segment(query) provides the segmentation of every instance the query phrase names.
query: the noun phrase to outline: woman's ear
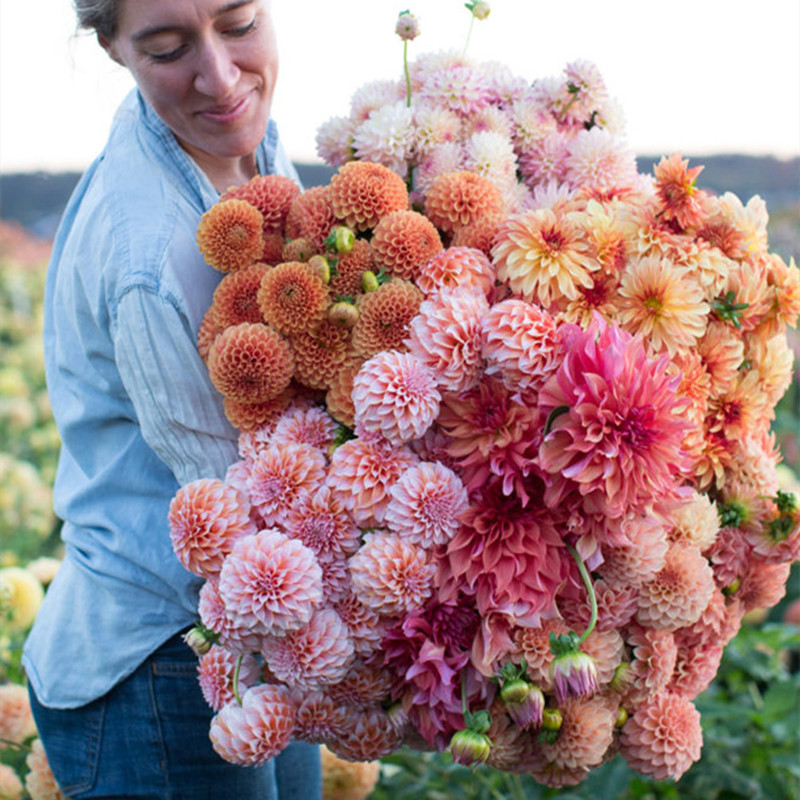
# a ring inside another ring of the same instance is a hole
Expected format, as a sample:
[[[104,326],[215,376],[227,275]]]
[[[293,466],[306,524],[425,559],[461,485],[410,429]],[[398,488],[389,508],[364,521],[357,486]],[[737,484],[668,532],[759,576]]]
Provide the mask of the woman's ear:
[[[119,55],[114,41],[99,33],[97,35],[97,40],[99,44],[106,52],[110,58],[122,66],[125,66]]]

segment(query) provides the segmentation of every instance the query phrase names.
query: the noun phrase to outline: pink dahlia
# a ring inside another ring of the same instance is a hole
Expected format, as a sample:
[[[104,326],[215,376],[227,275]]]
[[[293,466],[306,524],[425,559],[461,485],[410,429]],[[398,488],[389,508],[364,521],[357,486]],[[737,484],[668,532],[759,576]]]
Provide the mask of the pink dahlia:
[[[326,460],[324,454],[317,448],[307,444],[286,443],[273,445],[259,455],[251,465],[249,480],[250,497],[266,527],[283,522],[292,504],[304,494],[315,491],[322,485],[325,477]]]
[[[621,629],[631,621],[638,608],[638,591],[634,586],[626,584],[612,585],[602,578],[598,578],[593,581],[593,587],[597,604],[597,616],[596,629],[602,631]],[[579,590],[568,583],[558,595],[558,608],[568,625],[576,630],[585,630],[589,625],[591,614],[591,607],[588,595],[582,585]]]
[[[299,542],[286,536],[273,528],[238,540],[220,572],[219,592],[228,613],[236,623],[267,634],[297,629],[307,623],[322,598],[321,580],[322,572],[312,551]]]
[[[341,502],[361,528],[376,527],[382,523],[389,500],[389,490],[409,467],[418,462],[418,458],[406,447],[394,447],[384,440],[374,437],[349,440],[334,451],[327,477],[327,484],[331,487],[334,497]]]
[[[259,652],[263,634],[252,630],[245,625],[238,624],[227,611],[223,600],[220,595],[217,581],[206,581],[199,591],[198,612],[203,626],[217,634],[219,645],[228,651],[237,655],[244,655]]]
[[[677,779],[699,758],[702,745],[702,732],[700,724],[700,714],[689,700],[668,692],[660,692],[639,706],[623,727],[620,740],[621,753],[632,769],[658,780]]]
[[[358,549],[360,542],[360,530],[347,512],[342,501],[334,496],[329,486],[323,484],[316,492],[303,495],[291,508],[286,517],[284,528],[287,535],[299,540],[313,551],[320,563],[350,556]]]
[[[677,659],[672,679],[666,688],[670,691],[683,697],[692,700],[709,687],[716,675],[720,665],[724,648],[722,640],[703,637],[692,633],[690,629],[682,629],[675,632],[675,640],[677,648]]]
[[[337,704],[356,709],[366,709],[381,703],[390,696],[392,677],[387,669],[375,662],[366,663],[358,658],[352,664],[347,673],[340,681],[327,687],[326,692],[327,696],[333,699]]]
[[[378,706],[367,710],[346,712],[343,724],[335,737],[326,742],[326,746],[339,757],[349,761],[374,761],[397,750],[402,744],[402,736],[389,714]]]
[[[280,681],[291,687],[302,687],[313,690],[341,680],[346,674],[354,658],[354,647],[346,626],[333,608],[325,607],[315,612],[307,624],[300,628],[280,636],[271,637],[264,642],[262,654],[271,673]]]
[[[212,721],[209,734],[214,750],[226,761],[244,766],[263,764],[286,748],[290,742],[294,730],[296,712],[288,689],[279,685],[262,684],[247,690],[240,705],[235,701],[230,702],[219,711]]]
[[[480,380],[481,360],[481,320],[489,311],[489,305],[483,293],[471,288],[443,289],[432,298],[422,302],[417,316],[411,321],[407,343],[410,353],[431,370],[435,377],[438,387],[444,390],[457,392],[472,388]]]
[[[651,579],[639,586],[639,608],[636,619],[644,625],[673,631],[696,622],[710,601],[714,588],[713,572],[707,561],[696,548],[686,545],[673,545],[666,554],[664,567]]]
[[[555,321],[546,311],[537,306],[518,299],[507,299],[494,305],[484,317],[482,324],[483,336],[483,356],[486,362],[486,375],[497,375],[510,391],[536,392],[561,363],[562,351]]]
[[[334,602],[333,606],[347,626],[357,654],[365,658],[373,654],[379,647],[385,632],[385,622],[378,614],[375,609],[362,603],[352,590],[344,594],[342,598]]]
[[[337,422],[323,409],[315,406],[305,407],[296,405],[286,410],[275,423],[271,439],[272,444],[289,443],[307,444],[325,451],[333,443],[338,427]]]
[[[495,271],[489,258],[480,250],[463,246],[454,246],[443,250],[420,267],[420,274],[416,282],[419,289],[428,297],[447,287],[473,287],[481,289],[488,299],[492,300],[495,288]]]
[[[296,716],[295,737],[308,743],[320,744],[342,733],[346,718],[347,712],[325,693],[318,691],[309,692],[304,690],[293,690],[293,696],[296,706]]]
[[[375,531],[365,536],[363,545],[350,560],[350,567],[353,590],[362,603],[373,608],[381,615],[390,616],[407,613],[413,609],[422,606],[432,593],[436,568],[425,549],[406,540],[405,536],[385,531]]]
[[[653,695],[666,689],[672,678],[677,661],[678,652],[673,633],[664,629],[646,628],[635,624],[631,628],[627,640],[632,656],[630,667],[631,682],[625,699],[635,706]]]
[[[188,484],[179,489],[170,504],[168,516],[172,546],[184,567],[194,574],[207,579],[217,576],[224,560],[237,539],[255,533],[256,529],[250,518],[250,504],[243,493],[217,479],[201,479]]]
[[[219,646],[212,646],[208,652],[198,660],[198,674],[199,682],[204,699],[215,712],[220,710],[223,706],[234,699],[233,681],[236,670],[237,656]],[[238,692],[240,697],[248,687],[253,685],[257,682],[259,675],[259,668],[255,658],[248,654],[242,660],[239,670],[239,681]]]
[[[675,486],[690,465],[681,445],[689,426],[680,416],[681,404],[676,392],[678,380],[667,375],[667,358],[656,360],[648,358],[642,341],[597,317],[587,331],[572,326],[563,340],[567,354],[557,372],[546,382],[539,395],[540,408],[545,417],[558,412],[540,450],[540,466],[563,483],[562,489],[576,485],[581,494],[612,517],[636,509],[655,497],[663,498],[674,495]]]
[[[47,758],[41,739],[36,737],[31,745],[31,751],[24,760],[29,771],[25,777],[25,788],[29,797],[35,800],[67,800],[58,785]]]
[[[352,397],[354,405],[356,425],[360,425],[364,430],[380,434],[392,444],[399,445],[422,436],[438,415],[441,398],[431,371],[423,362],[411,354],[392,351],[383,351],[374,356],[363,365],[354,379]]]
[[[468,117],[487,106],[492,96],[492,88],[485,76],[471,66],[456,64],[443,69],[432,71],[420,91],[420,99],[428,103],[442,106]]]
[[[466,513],[461,527],[449,543],[440,565],[440,583],[460,585],[475,595],[477,607],[483,617],[494,610],[524,624],[537,624],[540,616],[552,608],[558,588],[571,575],[574,565],[566,550],[552,514],[539,501],[524,507],[517,495],[505,495],[500,481],[496,479],[488,484]]]
[[[602,549],[604,559],[599,571],[607,582],[615,588],[631,585],[637,587],[651,579],[663,568],[669,545],[665,523],[653,515],[638,514],[631,515],[623,520],[620,530],[626,535],[627,542],[605,544]]]
[[[558,617],[541,620],[541,624],[533,627],[519,627],[513,632],[514,654],[514,662],[524,660],[527,666],[527,677],[547,692],[552,691],[552,683],[550,673],[550,667],[554,657],[550,641],[550,634],[561,636],[569,632],[569,627]]]
[[[460,479],[452,470],[437,462],[423,462],[408,469],[390,491],[391,499],[386,510],[385,523],[389,529],[401,535],[408,541],[428,549],[432,546],[446,544],[459,528],[461,518],[468,506],[467,492]]]

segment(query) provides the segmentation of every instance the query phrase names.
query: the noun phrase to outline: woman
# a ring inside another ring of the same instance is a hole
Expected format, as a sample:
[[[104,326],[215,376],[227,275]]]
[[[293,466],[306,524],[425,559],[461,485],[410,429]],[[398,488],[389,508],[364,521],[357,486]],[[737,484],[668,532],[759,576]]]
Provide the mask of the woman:
[[[262,172],[297,176],[282,150],[269,112],[279,64],[268,0],[76,0],[79,24],[93,30],[109,56],[129,69],[138,87],[119,108],[105,149],[83,177],[70,200],[54,244],[46,291],[44,338],[49,393],[63,443],[55,489],[56,509],[63,522],[66,557],[28,640],[24,657],[36,720],[50,763],[64,793],[74,799],[114,796],[160,798],[257,798],[311,800],[321,794],[317,748],[295,743],[265,767],[245,769],[226,763],[213,752],[207,735],[211,713],[197,685],[196,658],[180,636],[194,622],[200,581],[181,568],[172,551],[167,524],[168,504],[180,485],[204,477],[222,477],[236,455],[236,437],[196,350],[196,334],[220,275],[203,263],[194,239],[198,220],[224,190]]]

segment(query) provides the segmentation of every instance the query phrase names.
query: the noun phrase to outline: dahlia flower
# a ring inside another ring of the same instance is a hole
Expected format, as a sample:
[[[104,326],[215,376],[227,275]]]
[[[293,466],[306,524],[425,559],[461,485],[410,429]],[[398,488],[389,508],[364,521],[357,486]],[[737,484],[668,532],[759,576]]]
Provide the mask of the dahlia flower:
[[[353,330],[352,341],[353,347],[360,356],[369,358],[385,350],[405,350],[404,342],[407,336],[410,323],[418,312],[422,299],[422,292],[411,282],[396,278],[380,286],[376,291],[359,296],[357,304],[359,318]]]
[[[308,623],[315,608],[322,600],[321,578],[322,573],[312,551],[296,540],[291,539],[274,529],[268,529],[238,540],[223,566],[219,578],[219,592],[227,612],[235,623],[266,634],[294,630]]]
[[[36,734],[36,725],[32,713],[27,688],[19,684],[11,683],[0,685],[0,751],[4,749],[9,743],[21,745],[28,739]]]
[[[281,334],[290,335],[309,332],[322,318],[330,303],[329,292],[322,280],[317,276],[303,262],[286,262],[269,269],[263,277],[257,293],[257,301],[264,319],[269,325]]]
[[[432,298],[422,301],[419,312],[410,322],[407,343],[410,354],[431,370],[440,389],[455,392],[471,389],[479,381],[481,366],[481,332],[482,320],[489,312],[489,305],[481,290],[466,288],[443,289]]]
[[[703,167],[688,168],[689,160],[681,160],[680,153],[674,153],[668,158],[664,156],[654,169],[661,214],[665,221],[674,220],[680,228],[684,229],[698,226],[704,218],[703,198],[706,194],[696,188],[696,180]]]
[[[235,693],[233,686],[234,675],[236,674],[237,656],[220,646],[212,646],[208,652],[198,660],[198,679],[204,699],[215,712],[234,699],[237,694],[241,696],[249,686],[255,685],[259,677],[259,667],[255,658],[251,655],[244,656],[239,664],[238,675],[239,684]]]
[[[384,165],[405,179],[408,169],[408,161],[412,148],[414,135],[412,110],[403,102],[396,102],[374,110],[367,119],[356,127],[352,139],[352,147],[356,158],[363,162],[372,162]]]
[[[330,202],[336,218],[343,221],[346,225],[356,231],[366,230],[374,227],[384,215],[408,208],[408,193],[403,179],[389,168],[378,163],[363,161],[352,161],[343,165],[330,180]]]
[[[416,281],[417,286],[428,298],[443,289],[459,287],[463,288],[474,287],[480,289],[489,301],[493,297],[495,285],[495,270],[485,253],[472,247],[464,246],[451,246],[436,255],[420,267],[420,273]],[[477,222],[487,218],[479,217]],[[473,223],[467,223],[466,227]]]
[[[635,155],[620,138],[599,127],[594,127],[589,130],[580,131],[575,138],[568,143],[565,161],[565,179],[572,187],[602,192],[608,192],[631,186],[637,173]]]
[[[25,777],[25,789],[32,800],[68,800],[61,791],[50,767],[41,739],[37,738],[31,743],[31,752],[25,757],[25,763],[29,771]]]
[[[168,519],[171,540],[174,551],[185,568],[194,574],[206,579],[215,578],[218,574],[224,559],[230,551],[236,539],[256,533],[256,528],[250,517],[250,504],[245,495],[236,489],[216,479],[203,479],[185,485],[176,493],[169,506]]]
[[[296,710],[287,688],[279,685],[261,684],[247,690],[242,699],[241,705],[235,701],[230,702],[219,711],[212,721],[209,734],[214,750],[226,761],[244,766],[252,766],[264,763],[278,754],[290,744],[295,725]]]
[[[301,190],[297,183],[289,177],[272,174],[267,175],[257,175],[242,185],[230,188],[220,196],[220,203],[232,199],[246,200],[262,214],[264,235],[273,232],[282,233],[289,210],[293,201],[300,195]]]
[[[439,411],[441,397],[436,387],[433,374],[424,363],[410,354],[391,351],[384,351],[374,356],[363,365],[354,379],[352,396],[355,410],[356,424],[366,431],[380,434],[389,442],[396,445],[421,437],[434,421]]]
[[[262,231],[263,218],[259,210],[245,200],[233,199],[214,204],[201,218],[197,231],[197,244],[207,263],[219,271],[227,272],[245,267],[259,260],[264,250]]]
[[[424,213],[439,230],[447,234],[482,217],[502,213],[503,203],[501,192],[489,179],[464,170],[442,174],[434,180],[425,196]]]
[[[407,280],[415,280],[420,266],[441,251],[443,247],[438,231],[428,219],[418,212],[408,210],[394,212],[383,217],[374,228],[370,244],[375,264],[392,275]]]
[[[338,223],[332,207],[330,185],[311,187],[298,196],[292,204],[286,219],[285,230],[286,237],[292,240],[299,239],[308,240],[321,251],[332,227]]]
[[[320,750],[322,769],[322,782],[323,796],[328,800],[366,800],[377,784],[380,774],[380,761],[358,762],[351,762],[340,758],[323,745]]]
[[[256,263],[227,274],[223,277],[214,293],[211,309],[213,312],[216,325],[221,329],[244,322],[258,323],[264,321],[257,299],[258,290],[263,277],[269,268],[267,264]]]
[[[317,155],[326,163],[335,168],[342,166],[353,158],[353,139],[355,131],[355,122],[348,117],[339,116],[331,118],[318,127],[315,139]]]

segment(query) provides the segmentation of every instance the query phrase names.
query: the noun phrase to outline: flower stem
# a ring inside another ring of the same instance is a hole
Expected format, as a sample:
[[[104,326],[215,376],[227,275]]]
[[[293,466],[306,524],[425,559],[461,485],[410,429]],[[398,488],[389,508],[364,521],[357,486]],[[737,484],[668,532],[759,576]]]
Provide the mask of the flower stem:
[[[408,63],[408,40],[404,40],[404,71],[406,82],[407,97],[406,102],[407,107],[411,108],[411,84]]]
[[[470,19],[470,23],[467,36],[462,54],[466,54],[470,41],[474,24],[475,16],[471,12]]]
[[[242,706],[242,701],[239,691],[239,676],[242,663],[244,657],[243,655],[239,655],[236,662],[233,679],[233,690],[234,696],[239,706]]]
[[[589,597],[591,610],[591,615],[589,624],[587,628],[578,640],[578,644],[583,643],[588,637],[594,629],[597,621],[598,613],[597,601],[592,582],[582,558],[575,548],[569,544],[565,544],[568,550],[577,564],[580,574]]]

